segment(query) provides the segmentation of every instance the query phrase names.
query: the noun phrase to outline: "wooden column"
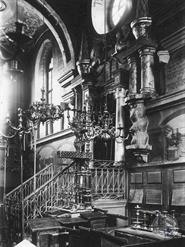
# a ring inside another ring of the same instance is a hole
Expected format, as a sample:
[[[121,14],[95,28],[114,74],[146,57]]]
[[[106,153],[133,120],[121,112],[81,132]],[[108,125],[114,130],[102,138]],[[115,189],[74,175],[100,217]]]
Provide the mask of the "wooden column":
[[[155,88],[154,73],[153,69],[154,65],[154,54],[156,50],[155,48],[151,47],[148,47],[141,49],[139,52],[141,60],[141,87],[140,92],[145,95],[149,94],[152,96],[154,93],[155,95]]]
[[[131,56],[127,58],[128,63],[129,67],[129,95],[131,96],[136,94],[137,92],[137,65],[136,58],[133,56]]]

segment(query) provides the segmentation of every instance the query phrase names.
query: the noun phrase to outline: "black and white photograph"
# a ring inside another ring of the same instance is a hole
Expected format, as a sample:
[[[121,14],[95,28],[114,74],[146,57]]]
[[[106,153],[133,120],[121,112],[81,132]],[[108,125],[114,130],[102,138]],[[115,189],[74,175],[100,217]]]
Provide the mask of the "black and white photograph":
[[[158,247],[185,247],[185,0],[0,0],[0,247]]]

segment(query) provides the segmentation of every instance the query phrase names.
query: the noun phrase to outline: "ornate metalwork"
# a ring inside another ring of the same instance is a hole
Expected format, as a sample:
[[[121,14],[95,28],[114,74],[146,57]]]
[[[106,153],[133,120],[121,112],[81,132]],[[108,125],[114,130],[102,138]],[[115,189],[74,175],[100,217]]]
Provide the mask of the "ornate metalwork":
[[[78,159],[85,159],[89,160],[92,159],[92,153],[77,152],[69,151],[59,151],[58,150],[57,155],[59,158],[63,158]]]
[[[41,217],[48,211],[52,209],[64,209],[76,212],[80,209],[81,210],[87,207],[89,208],[89,204],[92,192],[94,198],[106,197],[117,198],[117,199],[122,198],[125,193],[124,181],[125,177],[125,173],[122,168],[113,166],[114,161],[94,161],[96,167],[91,170],[84,169],[83,165],[80,169],[75,168],[78,164],[74,162],[62,170],[55,173],[54,164],[48,167],[36,174],[37,182],[37,186],[36,190],[33,190],[33,178],[24,183],[24,192],[24,196],[22,200],[21,186],[6,196],[6,208],[9,222],[9,226],[12,232],[16,229],[16,232],[21,232],[22,223],[21,222],[23,219],[24,229],[25,233],[28,229],[28,221],[37,217]],[[52,173],[52,175],[48,174]]]
[[[91,179],[92,187],[91,191],[93,199],[102,198],[110,198],[123,199],[123,198],[125,194],[125,171],[123,168],[114,166],[114,161],[95,161],[94,167],[91,171]]]
[[[23,193],[23,199],[30,195],[30,194],[34,192],[34,176],[33,176],[30,178],[22,184],[17,187],[6,195],[5,199],[8,201],[15,201],[17,197],[18,198],[21,198],[21,193]],[[40,187],[46,183],[53,177],[55,173],[55,169],[56,169],[53,164],[51,164],[49,165],[40,171],[35,175],[36,183],[36,189],[40,188]]]
[[[61,105],[55,105],[46,103],[45,96],[44,98],[45,93],[45,89],[42,89],[42,94],[41,101],[39,102],[34,102],[29,108],[29,109],[24,112],[24,113],[28,119],[29,120],[35,125],[41,123],[43,123],[49,120],[53,120],[52,121],[59,119],[63,117],[64,110],[67,109],[66,106],[66,104],[61,103]]]
[[[150,38],[150,29],[152,21],[151,17],[141,17],[137,19],[132,22],[131,25],[132,30],[133,34],[134,35],[136,39],[143,38]]]
[[[105,111],[96,113],[89,107],[87,111],[84,109],[83,111],[79,111],[75,109],[72,109],[68,108],[68,112],[67,116],[68,118],[68,122],[76,137],[76,139],[74,143],[74,145],[77,151],[81,152],[83,151],[83,147],[86,142],[88,142],[98,136],[102,138],[103,139],[117,138],[121,138],[125,139],[125,138],[122,134],[123,126],[119,126],[116,130],[115,125],[115,116],[109,112],[106,105],[105,106],[104,110]],[[71,118],[69,112],[70,110],[74,112],[74,114],[71,121],[70,118]]]

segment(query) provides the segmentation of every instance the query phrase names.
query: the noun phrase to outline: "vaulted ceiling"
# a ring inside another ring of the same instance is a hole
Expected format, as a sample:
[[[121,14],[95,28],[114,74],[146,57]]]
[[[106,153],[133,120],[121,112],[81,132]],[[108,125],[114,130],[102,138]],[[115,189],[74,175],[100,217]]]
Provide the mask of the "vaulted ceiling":
[[[54,13],[57,19],[57,14],[63,20],[72,38],[76,39],[80,38],[80,31],[84,25],[91,24],[90,19],[90,10],[91,0],[0,0],[0,58],[4,58],[6,52],[11,54],[15,48],[14,46],[16,45],[14,41],[21,43],[21,49],[25,49],[29,48],[33,44],[32,39],[36,33],[39,28],[44,24],[44,19],[43,15],[47,15],[48,20]],[[172,3],[172,0],[149,0],[151,12],[155,13]],[[51,13],[46,13],[43,7],[48,4],[51,6],[55,12]],[[6,8],[1,10],[1,5],[4,1]],[[16,24],[17,21],[24,23],[22,24]],[[174,0],[173,2],[177,2],[182,0]]]

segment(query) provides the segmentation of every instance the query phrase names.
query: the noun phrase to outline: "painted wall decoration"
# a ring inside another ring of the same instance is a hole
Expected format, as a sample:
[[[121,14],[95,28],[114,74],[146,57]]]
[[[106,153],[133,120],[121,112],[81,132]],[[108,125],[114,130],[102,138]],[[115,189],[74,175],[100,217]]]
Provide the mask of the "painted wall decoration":
[[[164,132],[166,141],[166,145],[167,159],[169,160],[180,159],[184,158],[185,160],[185,113],[174,118],[168,122],[164,128]]]
[[[164,122],[159,127],[154,130],[150,131],[150,140],[152,147],[151,161],[177,161],[175,160],[181,161],[185,160],[185,114],[182,114],[182,113],[177,116],[170,116],[168,120]]]

